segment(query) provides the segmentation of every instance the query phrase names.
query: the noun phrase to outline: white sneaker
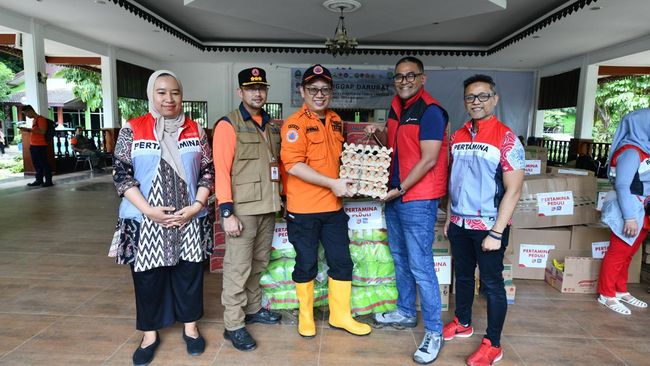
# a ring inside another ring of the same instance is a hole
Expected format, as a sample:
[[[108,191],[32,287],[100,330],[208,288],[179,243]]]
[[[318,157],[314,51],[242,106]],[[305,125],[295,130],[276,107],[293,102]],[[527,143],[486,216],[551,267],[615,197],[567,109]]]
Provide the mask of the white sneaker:
[[[443,345],[443,339],[441,334],[430,332],[426,332],[420,345],[414,354],[413,359],[416,363],[421,364],[427,364],[431,363],[436,360]]]
[[[375,322],[386,325],[399,325],[405,327],[413,328],[417,326],[417,317],[406,317],[401,314],[396,310],[388,312],[380,313],[375,313],[374,316]]]

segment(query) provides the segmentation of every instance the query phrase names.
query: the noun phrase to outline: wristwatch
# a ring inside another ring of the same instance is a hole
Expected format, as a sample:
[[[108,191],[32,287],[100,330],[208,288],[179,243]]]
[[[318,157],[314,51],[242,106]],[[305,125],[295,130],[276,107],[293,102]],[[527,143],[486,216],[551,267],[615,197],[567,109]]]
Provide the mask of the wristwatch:
[[[227,208],[221,210],[221,215],[223,218],[227,218],[231,216],[232,214],[231,210]]]
[[[397,189],[400,194],[401,195],[405,195],[406,191],[403,189],[401,185],[399,185],[396,187]]]

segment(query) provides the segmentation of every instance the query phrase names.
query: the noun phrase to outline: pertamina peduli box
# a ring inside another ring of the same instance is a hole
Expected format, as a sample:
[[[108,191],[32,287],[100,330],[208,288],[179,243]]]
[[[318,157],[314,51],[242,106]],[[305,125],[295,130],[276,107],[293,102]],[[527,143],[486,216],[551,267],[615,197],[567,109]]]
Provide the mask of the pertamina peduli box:
[[[546,147],[534,146],[525,146],[525,175],[534,175],[545,174],[547,167],[547,159],[548,151]]]
[[[588,252],[560,251],[551,251],[547,264],[545,274],[545,281],[562,293],[578,293],[589,294],[597,292],[598,278],[602,260],[590,257]],[[565,265],[562,269],[555,266],[553,259]]]
[[[509,246],[514,247],[513,276],[516,279],[525,279],[544,280],[544,275],[547,264],[549,253],[554,250],[569,250],[571,239],[571,230],[564,227],[557,228],[535,229],[521,229],[515,228],[511,230]]]
[[[525,177],[521,195],[514,212],[512,223],[512,228],[537,228],[578,225],[597,222],[597,213],[595,209],[596,197],[596,179],[592,176],[568,175],[533,175]]]

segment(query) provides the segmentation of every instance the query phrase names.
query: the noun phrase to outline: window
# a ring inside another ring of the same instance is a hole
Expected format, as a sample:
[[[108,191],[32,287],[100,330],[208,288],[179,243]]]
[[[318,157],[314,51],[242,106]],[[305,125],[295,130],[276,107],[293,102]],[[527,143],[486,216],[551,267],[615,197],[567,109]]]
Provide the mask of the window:
[[[207,108],[207,101],[183,101],[183,110],[186,116],[196,122],[204,128],[207,128],[208,113]]]
[[[265,111],[270,115],[272,119],[282,119],[282,103],[266,103],[264,107]]]

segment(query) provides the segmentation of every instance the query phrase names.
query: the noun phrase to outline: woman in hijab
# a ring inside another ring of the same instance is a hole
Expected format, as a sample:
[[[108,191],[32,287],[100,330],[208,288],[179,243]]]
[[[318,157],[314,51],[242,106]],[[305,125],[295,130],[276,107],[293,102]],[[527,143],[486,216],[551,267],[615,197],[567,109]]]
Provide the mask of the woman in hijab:
[[[119,210],[119,218],[109,255],[116,257],[117,263],[130,265],[136,297],[137,329],[144,332],[141,343],[133,355],[133,365],[146,365],[151,361],[160,342],[158,330],[178,322],[184,322],[183,336],[189,355],[198,355],[204,351],[205,342],[195,322],[203,316],[203,261],[212,251],[212,228],[205,207],[214,185],[214,172],[212,156],[205,132],[198,124],[184,116],[182,109],[182,86],[180,81],[171,71],[161,70],[152,74],[148,82],[149,113],[131,120],[122,127],[116,145],[113,178],[118,194],[123,198]]]
[[[650,109],[640,109],[624,116],[613,138],[609,159],[609,174],[614,184],[615,191],[610,192],[605,199],[602,210],[602,221],[612,228],[610,244],[602,263],[598,286],[598,301],[610,309],[620,314],[630,315],[631,311],[624,303],[639,308],[647,308],[647,303],[636,298],[627,291],[628,270],[632,257],[641,245],[650,227],[647,210],[650,193]]]

